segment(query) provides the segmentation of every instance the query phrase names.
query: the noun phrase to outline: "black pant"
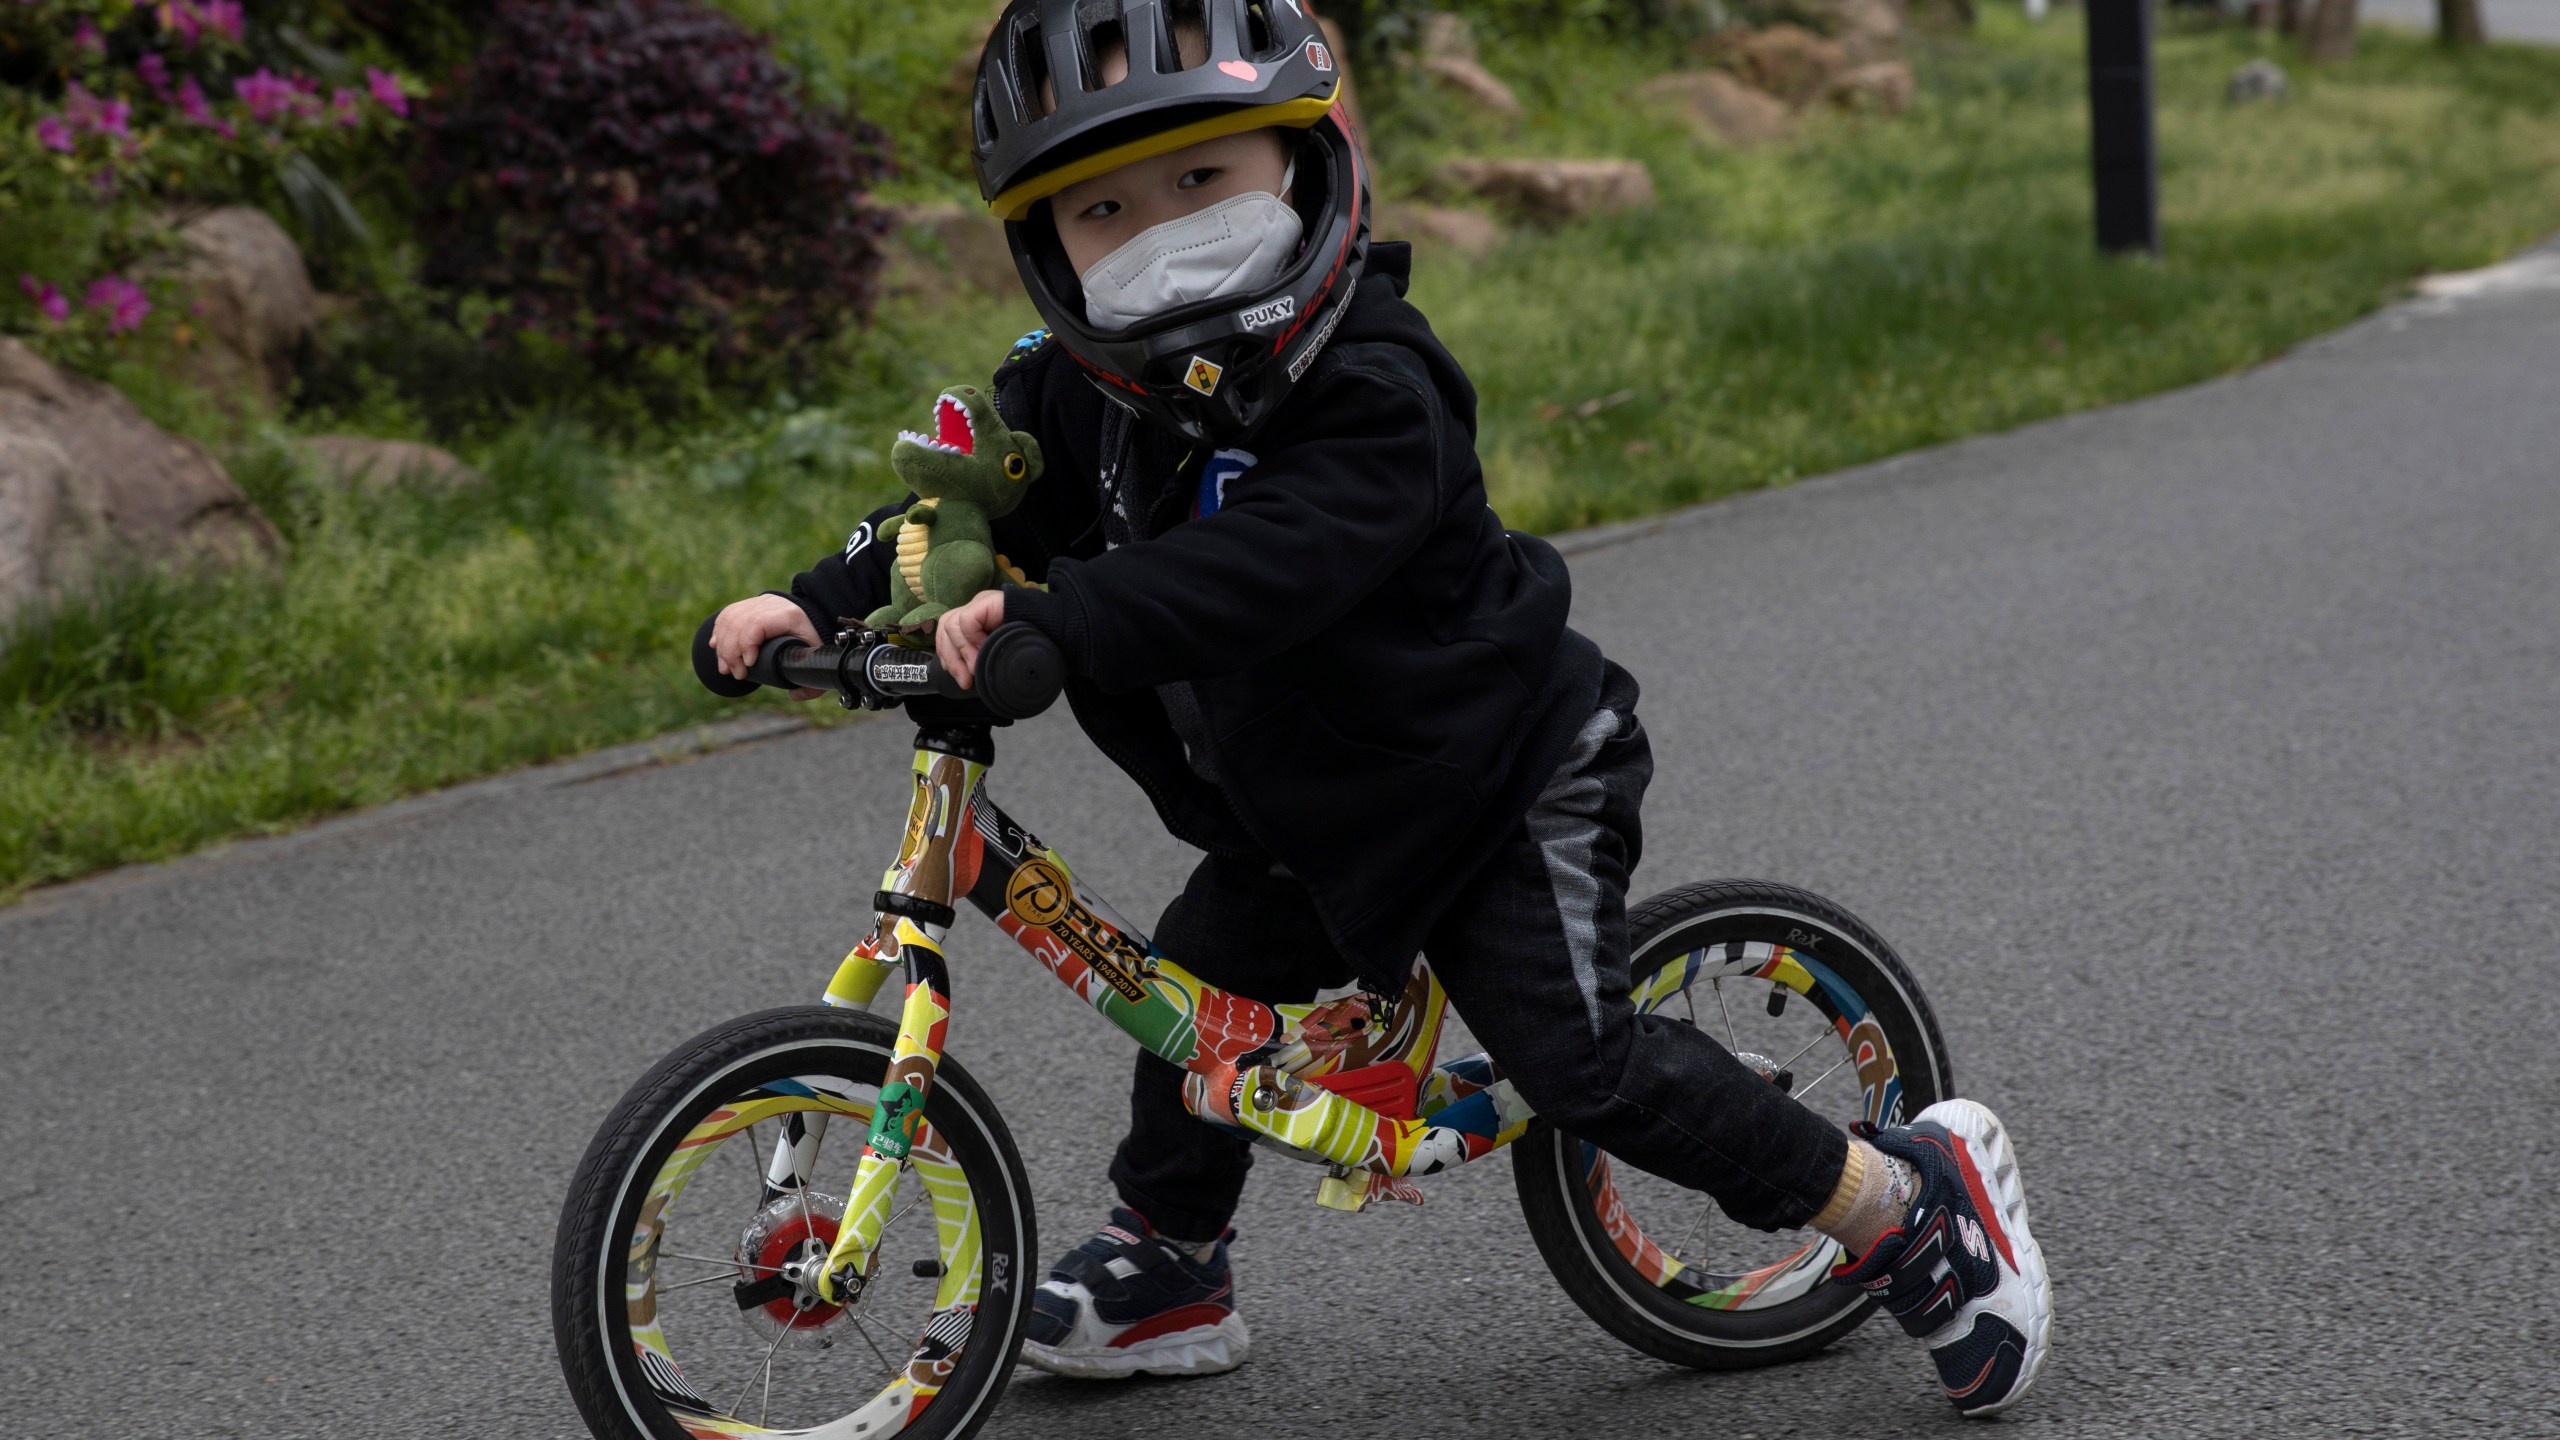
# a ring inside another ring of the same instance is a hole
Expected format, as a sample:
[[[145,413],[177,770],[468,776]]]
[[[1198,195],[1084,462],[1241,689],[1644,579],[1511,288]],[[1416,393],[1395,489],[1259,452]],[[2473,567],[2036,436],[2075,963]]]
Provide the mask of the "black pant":
[[[1540,1116],[1632,1165],[1710,1195],[1738,1222],[1767,1230],[1801,1226],[1825,1205],[1846,1163],[1846,1137],[1839,1129],[1764,1081],[1699,1029],[1662,1016],[1638,1015],[1631,1006],[1624,891],[1641,849],[1640,802],[1652,772],[1649,744],[1633,713],[1635,683],[1613,664],[1600,706],[1521,825],[1441,916],[1424,949],[1469,1028]],[[1302,1002],[1349,979],[1348,967],[1327,942],[1303,886],[1268,864],[1210,857],[1166,911],[1155,937],[1166,953],[1210,983],[1272,1003]],[[1250,1140],[1192,1117],[1181,1100],[1182,1069],[1141,1050],[1132,1091],[1132,1125],[1110,1172],[1123,1201],[1169,1237],[1202,1241],[1221,1233],[1236,1207],[1253,1154]]]

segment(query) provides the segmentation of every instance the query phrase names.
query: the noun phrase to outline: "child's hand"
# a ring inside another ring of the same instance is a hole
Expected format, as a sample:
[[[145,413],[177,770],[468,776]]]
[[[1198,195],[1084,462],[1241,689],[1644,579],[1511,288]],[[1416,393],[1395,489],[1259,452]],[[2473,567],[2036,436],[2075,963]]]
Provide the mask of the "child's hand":
[[[794,635],[813,647],[821,643],[806,613],[796,603],[784,597],[767,594],[741,600],[724,608],[716,617],[710,642],[722,675],[744,680],[763,646],[777,636]],[[792,699],[805,701],[825,693],[818,689],[803,687],[790,691]]]
[[[1001,589],[983,591],[962,605],[941,615],[935,622],[935,648],[946,670],[963,689],[974,688],[974,666],[986,636],[1003,623],[1005,603]]]

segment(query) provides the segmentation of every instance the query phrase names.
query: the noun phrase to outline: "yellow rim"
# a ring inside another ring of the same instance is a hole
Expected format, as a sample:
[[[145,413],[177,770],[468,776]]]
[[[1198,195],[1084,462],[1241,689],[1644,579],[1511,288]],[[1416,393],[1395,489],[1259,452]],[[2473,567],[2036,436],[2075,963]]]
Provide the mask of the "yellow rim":
[[[1331,110],[1340,87],[1330,94],[1238,110],[1115,147],[1013,186],[988,203],[989,212],[1002,221],[1020,220],[1035,203],[1072,185],[1136,161],[1175,151],[1203,141],[1272,126],[1311,128]]]

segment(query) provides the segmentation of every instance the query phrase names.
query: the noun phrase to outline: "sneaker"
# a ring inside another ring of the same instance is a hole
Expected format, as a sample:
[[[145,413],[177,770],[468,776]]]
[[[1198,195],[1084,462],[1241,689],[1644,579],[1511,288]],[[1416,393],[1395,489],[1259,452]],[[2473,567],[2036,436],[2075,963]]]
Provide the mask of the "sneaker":
[[[1247,1358],[1248,1331],[1233,1306],[1234,1289],[1226,1244],[1236,1233],[1228,1229],[1206,1263],[1194,1260],[1185,1248],[1152,1233],[1142,1218],[1126,1208],[1114,1208],[1109,1225],[1062,1257],[1036,1292],[1021,1359],[1043,1371],[1076,1378],[1113,1379],[1144,1373],[1163,1376],[1206,1375],[1232,1370]]]
[[[1918,1186],[1904,1223],[1881,1237],[1864,1258],[1835,1266],[1833,1278],[1869,1290],[1909,1333],[1927,1343],[1947,1396],[1964,1416],[1989,1416],[2016,1404],[2033,1385],[2049,1348],[2053,1314],[2050,1282],[2038,1246],[2029,1231],[2027,1207],[2007,1133],[1991,1110],[1970,1100],[1949,1100],[1928,1107],[1909,1125],[1882,1130],[1857,1129],[1878,1150],[1913,1167]]]

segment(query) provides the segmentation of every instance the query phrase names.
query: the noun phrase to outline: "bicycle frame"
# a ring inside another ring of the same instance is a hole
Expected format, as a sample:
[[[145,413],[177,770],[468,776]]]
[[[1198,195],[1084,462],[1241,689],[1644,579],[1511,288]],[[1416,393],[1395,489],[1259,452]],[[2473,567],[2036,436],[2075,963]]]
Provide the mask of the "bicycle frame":
[[[912,766],[913,792],[900,850],[881,882],[875,929],[841,961],[823,997],[830,1006],[867,1007],[895,969],[905,970],[906,988],[898,1038],[820,1289],[829,1301],[860,1285],[886,1222],[899,1168],[916,1142],[953,1007],[943,942],[964,896],[1087,1003],[1152,1052],[1186,1070],[1185,1101],[1194,1114],[1327,1169],[1318,1202],[1354,1212],[1381,1198],[1421,1203],[1411,1179],[1489,1155],[1524,1134],[1533,1113],[1483,1053],[1435,1066],[1449,1001],[1424,961],[1399,997],[1360,994],[1308,1004],[1269,1005],[1205,983],[1160,951],[1078,880],[1066,860],[1005,814],[985,791],[994,748],[983,726],[920,729]],[[806,1183],[823,1125],[778,1143],[767,1176],[774,1194]]]

